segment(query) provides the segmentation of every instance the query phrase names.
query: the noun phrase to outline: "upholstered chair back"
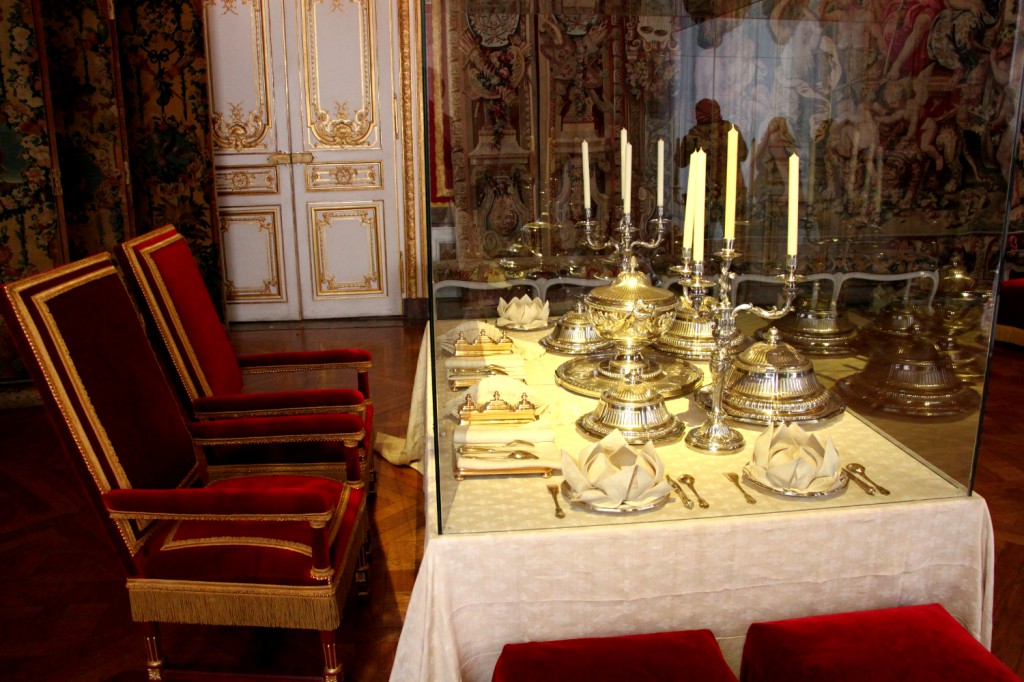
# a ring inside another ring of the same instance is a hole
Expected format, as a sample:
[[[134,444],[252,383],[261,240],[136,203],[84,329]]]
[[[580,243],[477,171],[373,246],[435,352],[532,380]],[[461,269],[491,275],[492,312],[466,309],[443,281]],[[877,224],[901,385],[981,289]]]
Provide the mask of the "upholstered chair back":
[[[190,402],[199,397],[237,393],[243,388],[242,372],[228,336],[213,304],[188,244],[174,226],[165,226],[124,244],[117,252],[124,268],[132,270],[130,280],[142,289],[142,299],[146,301],[155,324]]]
[[[98,509],[104,509],[99,496],[114,489],[187,487],[200,476],[199,461],[179,403],[147,339],[137,311],[110,255],[102,254],[4,286],[0,309],[53,419],[64,446],[85,482],[91,480],[94,485],[89,491]],[[101,517],[123,551],[119,552],[131,571],[131,557],[145,533],[145,526],[133,521],[113,521],[104,513]]]

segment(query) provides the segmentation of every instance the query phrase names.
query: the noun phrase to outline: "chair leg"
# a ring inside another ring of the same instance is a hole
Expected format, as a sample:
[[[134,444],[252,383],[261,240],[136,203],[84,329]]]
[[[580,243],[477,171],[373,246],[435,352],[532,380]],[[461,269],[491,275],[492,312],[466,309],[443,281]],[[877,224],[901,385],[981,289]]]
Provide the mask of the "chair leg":
[[[324,682],[343,682],[344,676],[342,666],[337,657],[336,640],[336,631],[332,630],[320,631],[324,662],[324,667],[323,678]]]
[[[160,650],[158,624],[154,622],[144,622],[146,650],[148,680],[153,681],[163,680],[164,665],[164,661]]]
[[[375,495],[377,482],[374,451],[368,439],[361,448],[359,453],[361,479],[365,482],[368,495]]]
[[[368,596],[370,592],[369,580],[370,564],[371,542],[371,533],[367,532],[360,547],[358,561],[353,574],[353,581],[355,588],[356,594],[362,597]]]

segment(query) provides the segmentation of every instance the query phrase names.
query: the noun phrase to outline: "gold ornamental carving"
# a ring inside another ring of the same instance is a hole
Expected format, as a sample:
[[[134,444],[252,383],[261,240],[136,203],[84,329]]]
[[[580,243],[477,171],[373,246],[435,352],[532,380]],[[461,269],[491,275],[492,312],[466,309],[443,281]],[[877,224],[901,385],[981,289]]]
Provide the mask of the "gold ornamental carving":
[[[378,190],[383,189],[382,176],[382,164],[378,162],[357,162],[353,163],[331,163],[309,164],[306,168],[306,191],[361,190]]]
[[[322,101],[318,43],[317,6],[324,4],[323,0],[309,0],[303,6],[304,42],[305,50],[304,61],[307,91],[306,96],[309,132],[321,146],[348,148],[373,146],[377,129],[377,94],[374,56],[376,52],[373,9],[373,0],[331,0],[329,12],[343,12],[346,6],[356,6],[358,10],[359,58],[358,74],[352,72],[349,77],[359,77],[362,101],[355,104],[335,101],[330,103]]]
[[[383,290],[381,284],[381,259],[379,232],[381,228],[378,207],[363,205],[343,208],[317,209],[313,210],[314,274],[317,284],[317,296],[328,297],[355,295],[382,294]],[[328,233],[342,223],[354,223],[366,233],[366,254],[365,261],[369,272],[341,281],[331,272]]]
[[[273,194],[280,192],[280,180],[278,169],[274,166],[245,166],[242,167],[218,168],[215,173],[217,194],[222,196],[233,195]]]

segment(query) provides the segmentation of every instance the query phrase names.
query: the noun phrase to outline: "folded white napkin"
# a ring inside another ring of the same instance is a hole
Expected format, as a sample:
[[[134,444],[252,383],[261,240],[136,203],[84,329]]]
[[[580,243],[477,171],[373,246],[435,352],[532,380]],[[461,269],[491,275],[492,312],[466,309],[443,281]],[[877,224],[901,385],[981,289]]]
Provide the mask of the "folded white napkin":
[[[531,298],[527,294],[509,301],[500,297],[497,309],[499,326],[506,325],[522,329],[537,329],[547,325],[550,310],[548,302],[538,298]]]
[[[830,435],[823,444],[817,435],[806,432],[797,424],[781,425],[771,424],[755,441],[752,461],[746,467],[747,474],[773,488],[798,492],[824,492],[830,489],[836,482],[839,471],[839,456]]]
[[[547,408],[547,403],[535,401],[529,392],[529,387],[522,381],[511,376],[487,376],[477,384],[455,394],[453,398],[445,403],[444,412],[458,418],[467,395],[471,396],[473,400],[478,406],[492,400],[495,392],[499,393],[502,399],[514,406],[519,403],[525,393],[530,402],[534,404],[536,414],[542,414]]]
[[[630,446],[620,431],[614,430],[599,442],[582,450],[576,460],[564,452],[562,459],[562,472],[572,491],[573,499],[603,507],[643,506],[669,494],[670,488],[664,477],[664,465],[654,446],[650,441],[639,451]]]
[[[453,437],[457,467],[478,470],[533,468],[544,467],[556,470],[561,467],[563,452],[554,442],[554,429],[549,425],[536,422],[532,424],[510,426],[492,425],[460,425],[455,427]],[[487,456],[487,459],[476,457],[472,458],[460,456],[457,450],[460,445],[492,445],[504,448],[520,448],[537,454],[538,459],[526,459],[520,460]],[[505,445],[515,440],[525,441],[533,445]]]
[[[555,438],[553,427],[541,421],[530,424],[505,426],[501,425],[459,425],[455,427],[453,437],[455,445],[464,444],[504,444],[514,440],[521,440],[533,443],[553,442]]]
[[[490,470],[531,469],[544,468],[556,471],[560,468],[564,452],[554,442],[536,442],[531,446],[517,446],[537,455],[537,459],[509,459],[497,454],[476,455],[472,456],[464,455],[456,451],[456,466],[462,469],[482,471]]]
[[[472,341],[479,337],[481,330],[492,339],[496,341],[501,338],[503,331],[494,325],[483,321],[474,320],[461,323],[451,330],[437,337],[437,342],[441,349],[450,355],[455,353],[455,343],[461,333],[467,341]],[[512,339],[513,353],[528,359],[534,359],[543,355],[546,351],[537,344],[526,342],[516,339]],[[496,364],[501,364],[511,355],[506,354],[496,354],[482,358],[493,360]]]

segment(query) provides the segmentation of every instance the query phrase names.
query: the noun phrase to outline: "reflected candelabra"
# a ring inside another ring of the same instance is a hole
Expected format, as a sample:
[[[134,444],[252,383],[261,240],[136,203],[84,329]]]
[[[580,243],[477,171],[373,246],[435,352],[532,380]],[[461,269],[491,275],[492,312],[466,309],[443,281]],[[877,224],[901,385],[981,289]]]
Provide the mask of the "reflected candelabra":
[[[723,405],[723,394],[736,350],[732,342],[736,334],[736,316],[742,312],[748,312],[767,320],[778,320],[790,312],[797,290],[797,284],[802,278],[796,274],[796,255],[789,255],[785,274],[778,276],[784,285],[784,305],[762,308],[751,303],[733,304],[731,295],[732,277],[732,263],[739,255],[734,249],[734,239],[726,239],[724,247],[718,254],[721,260],[721,269],[716,281],[705,278],[703,261],[696,261],[690,265],[688,249],[684,253],[683,272],[693,273],[684,282],[685,294],[697,310],[709,291],[717,284],[719,300],[712,306],[715,344],[709,363],[712,376],[712,398],[711,407],[705,422],[688,433],[684,439],[687,444],[698,450],[723,454],[737,451],[743,447],[744,437],[725,423],[726,414]]]

